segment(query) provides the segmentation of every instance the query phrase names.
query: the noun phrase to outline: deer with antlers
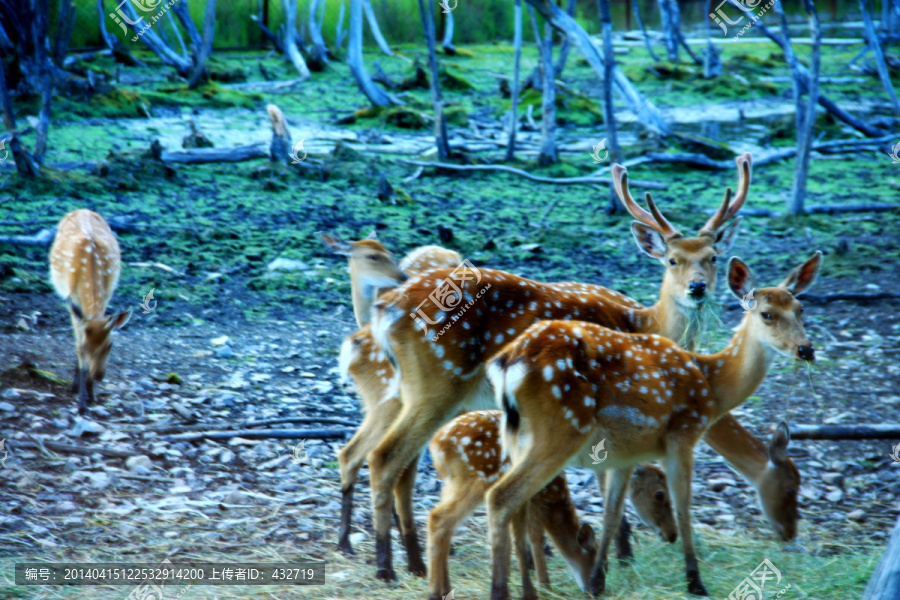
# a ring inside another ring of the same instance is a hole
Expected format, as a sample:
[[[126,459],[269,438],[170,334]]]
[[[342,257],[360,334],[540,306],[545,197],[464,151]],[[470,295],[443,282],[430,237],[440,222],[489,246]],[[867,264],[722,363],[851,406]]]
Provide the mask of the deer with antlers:
[[[579,319],[628,332],[657,333],[678,340],[686,330],[690,343],[699,333],[688,327],[712,296],[715,287],[717,257],[728,250],[736,235],[737,219],[726,226],[745,202],[750,186],[751,160],[748,153],[738,158],[739,186],[735,197],[727,190],[722,205],[694,238],[684,238],[662,215],[648,194],[649,212],[636,205],[628,190],[626,169],[616,166],[614,175],[621,198],[638,222],[632,227],[640,247],[667,265],[658,303],[646,309],[605,287],[576,283],[540,283],[500,271],[474,268],[470,262],[454,270],[440,270],[413,278],[382,296],[374,306],[373,331],[380,346],[388,351],[394,364],[403,408],[369,458],[376,543],[376,578],[394,580],[390,541],[390,518],[393,497],[410,504],[419,455],[433,432],[464,408],[468,410],[489,405],[492,392],[484,376],[484,361],[534,322],[545,319]],[[774,507],[790,506],[781,499],[795,495],[799,476],[795,469],[770,468],[764,447],[742,442],[738,450],[756,453],[750,460],[738,456],[732,463],[750,470],[745,474],[761,489],[778,496],[760,498]],[[409,571],[418,574],[425,572],[415,532],[402,531]],[[730,416],[725,417],[726,432],[716,431],[711,445],[727,459],[732,456]],[[797,514],[777,514],[776,507],[765,511],[786,522],[796,521]],[[743,435],[753,437],[737,425]],[[763,488],[761,481],[774,483]]]
[[[119,279],[121,258],[119,245],[107,222],[98,214],[85,208],[67,213],[58,224],[56,235],[50,251],[50,279],[57,294],[66,300],[74,332],[77,360],[72,389],[78,392],[79,413],[85,413],[89,404],[95,401],[94,384],[103,380],[112,343],[111,334],[125,325],[132,315],[130,309],[107,318],[106,309]]]
[[[341,347],[339,369],[344,380],[352,380],[361,399],[365,418],[353,436],[338,454],[342,486],[342,508],[339,535],[339,549],[351,555],[353,551],[349,536],[353,509],[353,496],[358,475],[367,455],[382,437],[401,408],[396,390],[389,390],[389,384],[394,376],[394,370],[383,351],[375,346],[369,323],[372,305],[380,291],[394,287],[412,276],[438,268],[453,268],[463,261],[458,252],[437,246],[423,246],[413,250],[397,262],[393,255],[372,232],[366,239],[347,243],[338,236],[319,233],[319,238],[331,251],[348,258],[353,308],[359,330],[346,337]],[[401,522],[410,523],[413,519],[413,509],[410,503],[398,506],[398,515]]]
[[[430,511],[428,520],[429,600],[442,600],[451,590],[448,561],[452,536],[459,524],[483,502],[485,492],[509,465],[500,444],[502,410],[464,412],[444,426],[433,437],[429,446],[434,465],[443,483],[440,503]],[[594,531],[588,524],[579,522],[564,474],[559,474],[530,500],[527,507],[512,524],[525,597],[534,597],[535,593],[527,568],[526,537],[530,545],[538,580],[543,587],[548,587],[550,582],[545,559],[543,533],[548,534],[572,570],[578,584],[583,589],[593,568],[597,553]],[[636,469],[629,488],[631,499],[642,521],[669,541],[674,541],[677,532],[663,472],[655,466],[643,465]],[[627,536],[617,538],[617,544],[629,544]]]
[[[553,320],[536,323],[501,350],[488,364],[488,374],[504,412],[503,443],[513,465],[487,493],[492,562],[491,600],[508,600],[509,522],[533,496],[567,464],[589,468],[606,475],[603,531],[599,553],[587,589],[596,596],[605,590],[608,544],[621,516],[625,487],[636,463],[655,458],[664,459],[684,554],[689,594],[706,595],[693,545],[690,508],[694,448],[710,426],[740,404],[760,386],[776,353],[812,363],[815,353],[801,323],[802,304],[794,298],[812,284],[821,264],[822,252],[818,253],[792,271],[778,286],[756,290],[757,307],[746,313],[729,344],[720,352],[705,356],[688,351],[657,335],[625,334],[589,322]],[[755,287],[751,269],[737,257],[728,263],[728,288],[739,298],[745,298]],[[589,447],[601,439],[608,441],[608,460],[596,466],[587,461]]]

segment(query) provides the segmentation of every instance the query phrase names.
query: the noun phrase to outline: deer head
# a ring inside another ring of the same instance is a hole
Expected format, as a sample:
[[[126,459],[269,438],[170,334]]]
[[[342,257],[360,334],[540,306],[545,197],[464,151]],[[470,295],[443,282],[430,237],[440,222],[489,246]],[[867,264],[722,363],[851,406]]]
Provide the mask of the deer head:
[[[112,347],[112,333],[125,325],[130,318],[132,311],[127,310],[110,317],[86,318],[81,309],[68,297],[67,302],[73,322],[76,339],[76,350],[82,373],[87,373],[89,382],[100,382],[104,379],[108,357]]]
[[[641,520],[646,525],[658,533],[663,540],[673,544],[677,539],[677,528],[669,495],[665,473],[660,469],[650,464],[644,464],[636,467],[630,483],[630,496],[635,509]]]
[[[671,301],[683,310],[699,309],[713,294],[715,289],[718,258],[730,249],[736,237],[740,218],[734,218],[746,200],[751,178],[751,157],[748,152],[736,159],[739,172],[738,194],[732,199],[732,190],[728,188],[719,209],[698,232],[697,237],[686,238],[662,215],[648,192],[645,197],[649,212],[636,203],[629,190],[626,169],[618,164],[613,166],[612,175],[617,193],[628,211],[637,221],[632,224],[632,232],[639,248],[652,257],[659,259],[666,268],[661,291],[661,302]],[[731,225],[724,226],[732,218]]]
[[[737,257],[733,257],[729,260],[728,271],[728,285],[733,294],[744,301],[754,293],[755,306],[747,311],[748,325],[759,338],[766,349],[805,361],[811,362],[815,360],[813,347],[808,338],[802,324],[802,305],[795,297],[811,286],[820,268],[823,253],[817,251],[811,258],[797,267],[777,286],[757,290],[754,286],[754,277],[749,267]]]
[[[786,454],[790,439],[790,433],[786,423],[781,422],[776,429],[768,448],[769,463],[766,468],[766,475],[761,478],[758,493],[761,498],[767,498],[767,502],[761,502],[765,515],[771,526],[784,541],[791,540],[796,536],[799,517],[797,493],[801,482],[799,470]]]

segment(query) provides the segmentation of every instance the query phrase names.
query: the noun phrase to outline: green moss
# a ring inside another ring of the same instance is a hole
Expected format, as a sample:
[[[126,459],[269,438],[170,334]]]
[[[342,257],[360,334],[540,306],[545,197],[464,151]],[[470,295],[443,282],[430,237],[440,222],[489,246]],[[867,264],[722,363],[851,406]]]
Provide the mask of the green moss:
[[[144,95],[155,105],[182,106],[201,106],[209,108],[256,108],[263,99],[262,94],[254,92],[241,92],[225,88],[213,82],[191,90],[186,85],[180,86],[163,87],[152,91],[145,92]]]

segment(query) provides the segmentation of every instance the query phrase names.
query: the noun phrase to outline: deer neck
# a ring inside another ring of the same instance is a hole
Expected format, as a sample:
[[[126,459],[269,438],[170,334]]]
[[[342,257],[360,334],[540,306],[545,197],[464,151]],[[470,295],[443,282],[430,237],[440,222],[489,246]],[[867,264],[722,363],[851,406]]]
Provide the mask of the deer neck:
[[[661,290],[660,299],[652,306],[645,310],[650,323],[654,323],[657,329],[647,333],[656,333],[681,345],[689,350],[693,349],[699,336],[697,321],[690,319],[690,311],[696,309],[690,309],[681,305],[666,292],[664,284]]]
[[[710,355],[695,355],[696,361],[705,375],[718,405],[715,420],[739,405],[755,392],[764,379],[774,357],[774,351],[765,345],[749,326],[749,318],[745,317],[735,334],[724,350]]]

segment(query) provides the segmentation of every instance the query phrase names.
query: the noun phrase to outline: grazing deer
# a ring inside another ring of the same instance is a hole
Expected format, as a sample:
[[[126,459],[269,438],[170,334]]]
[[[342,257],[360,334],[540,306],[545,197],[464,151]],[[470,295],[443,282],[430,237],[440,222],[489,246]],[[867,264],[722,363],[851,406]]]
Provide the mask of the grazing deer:
[[[354,314],[361,329],[345,338],[340,352],[339,367],[344,381],[352,379],[362,402],[365,418],[354,435],[338,453],[342,486],[342,509],[339,536],[339,549],[352,555],[353,549],[349,538],[353,507],[353,494],[359,471],[365,461],[365,457],[376,445],[400,410],[400,402],[395,390],[389,391],[389,384],[394,376],[394,370],[383,351],[375,346],[368,323],[371,306],[380,290],[395,286],[407,278],[437,268],[452,268],[461,263],[462,258],[457,252],[437,246],[425,246],[414,249],[397,264],[392,253],[376,240],[374,232],[364,240],[348,243],[335,236],[319,234],[320,239],[334,252],[348,257]],[[412,522],[412,508],[404,506],[397,509],[402,522]]]
[[[125,325],[131,316],[131,310],[121,312],[111,317],[106,317],[105,312],[120,275],[120,250],[117,240],[105,220],[96,213],[83,208],[66,214],[59,223],[54,241],[50,251],[50,278],[55,291],[67,301],[74,331],[78,365],[73,380],[73,387],[78,390],[79,413],[84,414],[89,404],[95,402],[94,383],[103,381],[109,354],[112,347],[111,333]]]
[[[638,222],[632,226],[638,246],[667,265],[658,302],[648,309],[605,287],[576,283],[539,283],[504,272],[470,267],[436,271],[410,280],[383,295],[375,305],[373,328],[380,346],[390,352],[397,370],[403,408],[369,458],[376,541],[376,578],[394,580],[390,540],[391,503],[394,497],[410,505],[420,451],[437,429],[464,408],[469,410],[489,405],[492,393],[484,375],[484,361],[534,322],[544,319],[581,319],[627,332],[656,333],[677,340],[686,332],[688,344],[700,334],[691,324],[715,291],[717,257],[729,249],[736,235],[738,219],[726,226],[747,199],[751,174],[751,158],[748,153],[738,158],[739,185],[734,200],[729,189],[718,211],[706,222],[696,238],[684,238],[662,215],[648,194],[649,212],[637,206],[628,190],[626,170],[616,165],[613,173],[622,201]],[[409,570],[415,574],[425,571],[414,533],[403,532]],[[710,443],[728,459],[733,458],[727,433]],[[763,474],[746,474],[753,480],[782,476],[782,471],[768,470]],[[793,478],[790,487],[774,485],[770,488],[781,494],[796,494]],[[741,451],[755,446],[742,443]],[[763,451],[762,464],[769,462]]]
[[[509,465],[500,444],[502,410],[464,412],[444,426],[432,438],[429,447],[436,469],[443,483],[440,503],[431,510],[428,521],[428,540],[430,600],[440,600],[451,591],[448,564],[451,539],[460,522],[482,504],[485,492]],[[538,580],[543,587],[549,586],[549,576],[544,555],[543,532],[547,532],[572,570],[579,585],[583,590],[595,562],[597,549],[593,529],[586,523],[580,523],[570,496],[564,474],[559,474],[529,501],[527,511],[513,525],[519,563],[526,597],[534,597],[534,591],[527,569],[525,537],[529,537]],[[630,486],[632,501],[642,519],[652,528],[666,534],[672,542],[676,533],[675,521],[665,485],[665,474],[656,467],[648,465],[637,468]]]
[[[794,297],[811,286],[821,264],[821,252],[816,252],[813,257],[792,271],[779,286],[756,290],[757,307],[747,312],[725,350],[711,355],[700,355],[683,349],[661,336],[620,333],[593,323],[555,320],[536,323],[489,361],[488,374],[505,414],[503,442],[513,466],[486,492],[492,557],[492,600],[508,599],[510,521],[525,504],[567,464],[591,468],[606,475],[603,530],[598,557],[587,590],[596,595],[604,591],[609,541],[621,516],[625,487],[637,462],[660,457],[664,460],[684,553],[689,594],[708,595],[700,576],[692,538],[690,506],[694,448],[708,427],[744,401],[759,387],[777,353],[812,362],[815,354],[801,322],[801,304]],[[739,298],[745,298],[755,288],[752,272],[740,259],[732,258],[728,266],[728,288]],[[608,459],[597,465],[590,465],[588,449],[599,440],[607,440]]]

